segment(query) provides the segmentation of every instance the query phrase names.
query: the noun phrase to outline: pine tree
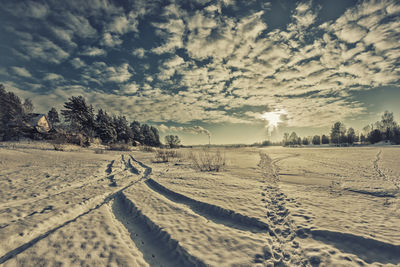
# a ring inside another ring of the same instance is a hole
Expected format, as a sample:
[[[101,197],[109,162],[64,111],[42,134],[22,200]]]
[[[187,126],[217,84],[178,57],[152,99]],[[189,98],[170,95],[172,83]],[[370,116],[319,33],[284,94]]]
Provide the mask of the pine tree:
[[[61,114],[64,116],[66,122],[70,123],[71,130],[77,132],[84,134],[88,137],[94,137],[95,127],[94,110],[92,105],[88,106],[85,100],[82,96],[75,97],[73,96],[67,100],[69,101],[64,103],[64,110],[61,110]]]
[[[150,129],[149,125],[145,124],[142,124],[140,130],[140,132],[144,139],[143,142],[145,145],[152,146],[152,142],[154,139],[154,135],[152,131]]]
[[[152,126],[151,125],[150,129],[153,133],[154,138],[152,142],[152,145],[156,147],[159,147],[161,145],[158,129]]]
[[[12,92],[7,92],[2,84],[0,84],[0,134],[3,140],[9,140],[15,138],[19,138],[22,133],[22,129],[24,125],[25,117],[26,113],[23,105],[20,98]]]
[[[47,116],[50,123],[51,123],[52,127],[56,124],[60,122],[59,115],[57,111],[53,106],[49,111]]]
[[[347,143],[352,144],[356,141],[356,135],[354,129],[350,127],[347,132]]]
[[[313,145],[320,145],[321,143],[321,139],[319,135],[315,135],[312,140]]]
[[[133,140],[138,142],[142,144],[144,143],[144,137],[141,132],[141,124],[137,121],[133,121],[130,125],[130,127],[132,131],[133,136]]]
[[[118,142],[131,143],[133,139],[133,133],[131,129],[128,125],[128,121],[127,121],[125,116],[121,116],[117,117],[114,117],[113,120],[115,127],[115,128],[117,135],[117,140]]]
[[[24,113],[27,114],[32,113],[34,109],[34,106],[32,102],[29,98],[26,98],[23,104]]]
[[[339,121],[337,123],[336,121],[332,127],[330,137],[331,135],[331,142],[334,143],[338,144],[347,142],[346,131],[346,129],[343,123]]]
[[[324,144],[329,144],[330,141],[328,136],[324,135],[322,135],[321,139],[321,143]]]
[[[105,112],[104,113],[102,109],[99,109],[96,118],[96,134],[102,141],[102,142],[106,144],[113,143],[117,140],[117,134],[115,128],[115,126],[111,117]]]

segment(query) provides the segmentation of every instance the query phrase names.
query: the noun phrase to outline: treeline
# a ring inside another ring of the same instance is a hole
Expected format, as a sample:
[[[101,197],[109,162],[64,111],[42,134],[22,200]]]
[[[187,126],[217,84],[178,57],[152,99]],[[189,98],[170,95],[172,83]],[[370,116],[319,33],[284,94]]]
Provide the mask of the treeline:
[[[137,121],[128,122],[125,116],[113,116],[109,114],[101,108],[95,113],[93,106],[88,104],[82,96],[72,96],[64,104],[61,113],[64,120],[61,122],[59,114],[54,107],[47,113],[47,118],[51,125],[51,130],[48,134],[36,135],[36,137],[50,139],[55,139],[87,146],[97,138],[104,144],[108,144],[123,143],[131,145],[135,145],[139,144],[159,147],[161,144],[158,130],[154,127],[147,124],[141,124]],[[4,86],[0,84],[0,105],[1,129],[0,136],[4,141],[9,140],[17,140],[26,134],[22,129],[26,124],[30,114],[34,109],[32,102],[28,99],[22,102],[18,96],[11,92],[6,92]]]
[[[29,117],[28,115],[32,112],[34,108],[32,103],[30,99],[25,99],[23,103],[18,96],[12,92],[7,92],[2,84],[0,84],[0,138],[3,140],[9,140],[15,137],[20,135],[24,132],[26,123]]]
[[[362,132],[358,133],[351,127],[347,129],[343,122],[338,121],[333,124],[330,134],[321,136],[317,135],[300,138],[294,131],[289,136],[289,133],[284,133],[282,144],[286,146],[311,145],[332,144],[339,146],[348,145],[353,145],[354,143],[365,144],[374,144],[382,141],[386,141],[392,144],[400,144],[400,126],[394,119],[393,112],[385,111],[380,120],[370,125],[365,126]]]

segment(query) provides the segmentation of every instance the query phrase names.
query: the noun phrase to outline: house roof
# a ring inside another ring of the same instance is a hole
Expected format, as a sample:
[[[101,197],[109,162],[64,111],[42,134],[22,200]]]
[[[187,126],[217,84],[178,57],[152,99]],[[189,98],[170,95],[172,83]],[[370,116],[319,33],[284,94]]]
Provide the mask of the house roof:
[[[46,119],[47,121],[47,118],[45,114],[34,113],[30,113],[29,115],[28,113],[28,118],[27,120],[29,125],[34,126],[36,126],[41,118],[44,116]]]
[[[44,133],[49,131],[50,129],[49,125],[47,118],[45,114],[31,113],[32,114],[28,114],[27,122],[27,126],[33,128],[34,128],[39,132]],[[39,125],[39,121],[43,118],[46,120],[47,124],[48,125],[42,125],[44,124]]]

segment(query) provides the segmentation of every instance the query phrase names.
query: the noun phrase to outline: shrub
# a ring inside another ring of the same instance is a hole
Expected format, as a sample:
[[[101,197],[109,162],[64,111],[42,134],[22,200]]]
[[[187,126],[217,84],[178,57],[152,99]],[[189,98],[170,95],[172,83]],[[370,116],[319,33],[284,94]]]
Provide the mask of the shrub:
[[[53,136],[53,140],[50,142],[53,144],[54,150],[59,151],[64,151],[64,144],[67,144],[68,142],[67,136],[65,134],[61,133],[58,133]]]
[[[156,149],[150,146],[142,145],[144,146],[139,146],[139,150],[141,151],[148,152],[155,152],[156,150]]]
[[[191,151],[189,153],[188,157],[195,169],[202,171],[213,171],[218,172],[222,170],[226,165],[226,159],[224,154],[223,156],[219,150],[215,152],[211,152],[210,150],[204,149],[205,150],[195,152]]]
[[[168,162],[173,158],[178,158],[179,156],[178,152],[176,150],[170,149],[157,149],[155,157],[154,162]]]
[[[94,148],[94,153],[97,154],[104,154],[104,150],[100,148],[96,148],[95,150]]]
[[[64,146],[61,144],[53,143],[54,150],[59,151],[64,151]]]
[[[109,150],[120,151],[129,151],[131,150],[129,145],[124,143],[117,143],[115,144],[110,144],[108,148]]]

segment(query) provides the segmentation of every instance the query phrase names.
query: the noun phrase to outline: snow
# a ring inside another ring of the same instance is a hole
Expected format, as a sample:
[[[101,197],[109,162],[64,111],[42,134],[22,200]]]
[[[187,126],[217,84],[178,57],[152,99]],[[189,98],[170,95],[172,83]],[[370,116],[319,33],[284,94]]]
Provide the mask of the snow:
[[[390,266],[400,265],[400,193],[397,184],[400,173],[400,147],[392,146],[371,147],[243,148],[220,148],[227,159],[227,165],[222,172],[201,172],[193,168],[187,155],[196,148],[179,149],[180,157],[166,163],[154,163],[155,152],[130,151],[126,152],[106,151],[102,154],[96,153],[94,148],[69,147],[64,151],[55,151],[51,144],[35,142],[0,143],[0,259],[0,263],[9,266],[42,265],[139,266],[264,266],[281,264],[288,266],[357,266],[361,265]],[[266,153],[272,160],[268,166],[259,167],[260,153]],[[278,182],[268,178],[276,170]]]

